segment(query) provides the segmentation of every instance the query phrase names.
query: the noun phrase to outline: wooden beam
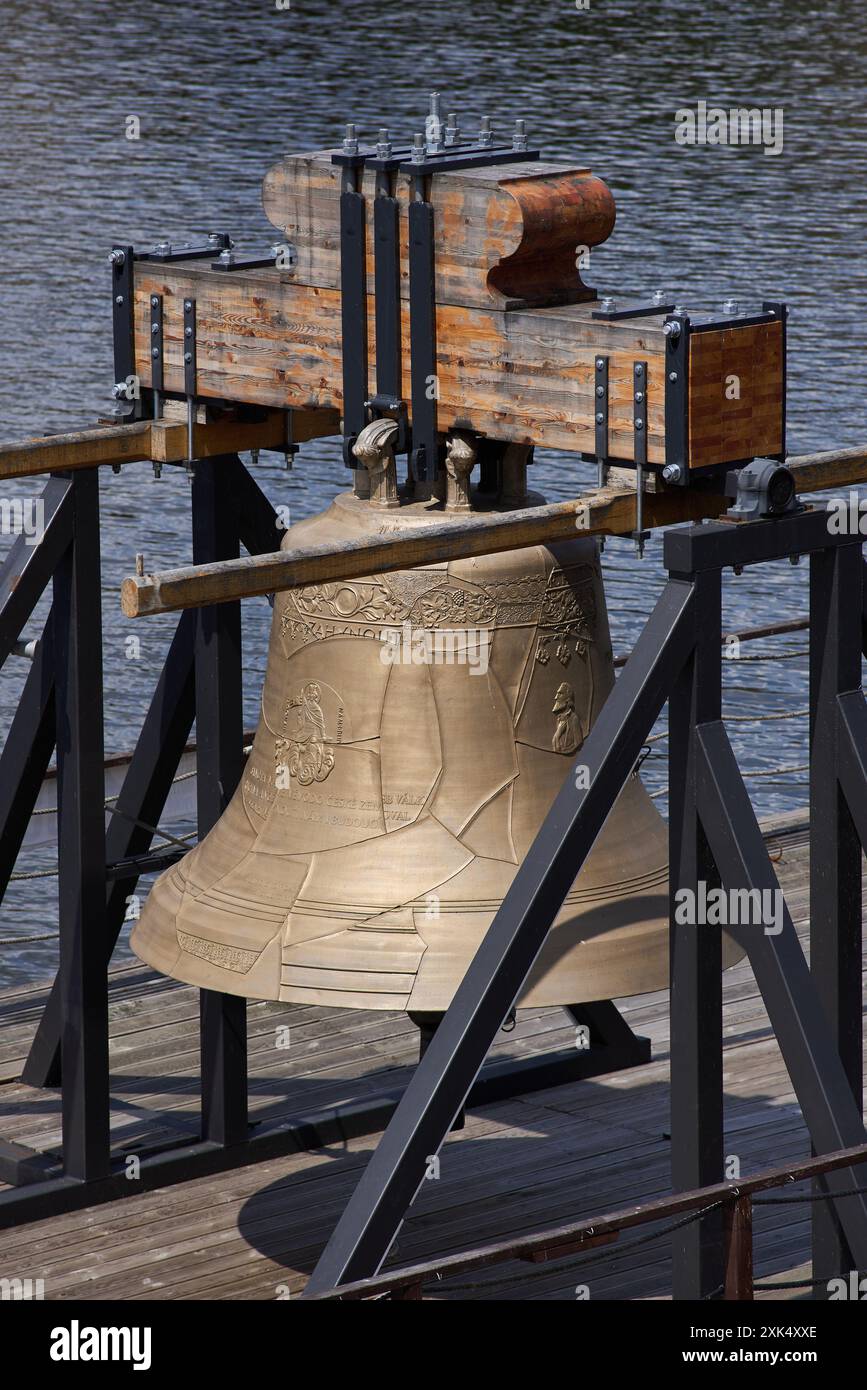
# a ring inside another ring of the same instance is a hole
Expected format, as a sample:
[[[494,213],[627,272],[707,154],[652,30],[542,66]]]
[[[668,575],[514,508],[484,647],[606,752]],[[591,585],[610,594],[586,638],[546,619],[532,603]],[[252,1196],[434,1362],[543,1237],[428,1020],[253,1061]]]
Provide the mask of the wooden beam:
[[[36,438],[0,446],[0,480],[114,464],[151,460],[167,463],[182,461],[187,455],[186,424],[176,418],[119,425],[108,425],[57,435]],[[195,424],[195,453],[196,458],[206,458],[258,448],[279,450],[286,441],[286,410],[273,409],[265,412],[259,421],[231,417]],[[334,409],[293,412],[293,438],[295,443],[339,433],[339,417]]]
[[[332,546],[313,546],[126,578],[122,586],[122,609],[129,618],[272,593],[306,584],[356,577],[595,534],[626,534],[635,529],[635,496],[631,491],[607,489],[584,498],[504,513],[485,513],[430,526],[421,533],[396,526],[393,534],[346,543],[335,550]],[[645,525],[655,527],[720,513],[729,501],[682,488],[645,498]]]
[[[0,444],[0,480],[90,467],[96,465],[129,462],[150,458],[150,421],[117,426],[103,426],[52,436],[33,438],[20,443]]]
[[[363,577],[368,575],[594,534],[627,535],[636,528],[634,491],[608,488],[583,498],[505,513],[486,513],[433,525],[423,532],[402,530],[397,522],[393,534],[351,542],[339,547],[313,546],[129,577],[123,581],[121,599],[124,615],[136,617],[267,594],[312,583]],[[867,481],[867,449],[862,447],[797,457],[787,460],[800,493]],[[690,488],[671,488],[644,495],[644,522],[650,528],[719,516],[731,503],[728,498]]]

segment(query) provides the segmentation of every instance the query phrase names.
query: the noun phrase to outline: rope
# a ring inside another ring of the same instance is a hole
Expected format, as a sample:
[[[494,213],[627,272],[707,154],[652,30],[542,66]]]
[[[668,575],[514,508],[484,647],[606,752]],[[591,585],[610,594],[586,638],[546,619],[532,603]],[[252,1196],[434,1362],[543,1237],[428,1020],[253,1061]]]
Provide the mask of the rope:
[[[716,1209],[724,1205],[721,1200],[706,1207],[692,1212],[663,1228],[638,1237],[627,1242],[618,1243],[617,1248],[600,1259],[594,1249],[587,1249],[571,1257],[566,1264],[560,1264],[559,1269],[563,1271],[570,1269],[583,1259],[595,1256],[601,1266],[638,1247],[669,1235],[701,1218]],[[458,1284],[449,1284],[448,1292],[469,1291],[483,1289],[489,1290],[503,1288],[527,1281],[527,1271],[520,1274],[490,1281],[475,1281]],[[530,1273],[540,1273],[544,1265],[538,1264],[531,1267]],[[436,1275],[437,1280],[442,1283],[442,1276]],[[430,1279],[423,1282],[431,1283]]]
[[[4,937],[0,938],[0,946],[23,944],[28,945],[33,942],[59,939],[59,932],[29,936],[11,937]]]
[[[754,1205],[783,1205],[835,1200],[840,1198],[867,1194],[867,1187],[863,1186],[833,1193],[823,1193],[813,1192],[801,1196],[758,1198],[754,1199]]]
[[[33,880],[42,878],[59,876],[59,866],[54,868],[38,871],[11,873],[8,882]],[[151,833],[158,834],[164,839],[180,847],[186,848],[187,843],[197,837],[197,832],[191,832],[179,838],[170,835],[157,829]],[[147,826],[131,817],[123,816],[145,829],[151,830],[153,828]]]
[[[820,1279],[779,1282],[753,1282],[753,1290],[766,1291],[805,1288],[810,1288],[822,1285],[827,1285],[828,1281]]]

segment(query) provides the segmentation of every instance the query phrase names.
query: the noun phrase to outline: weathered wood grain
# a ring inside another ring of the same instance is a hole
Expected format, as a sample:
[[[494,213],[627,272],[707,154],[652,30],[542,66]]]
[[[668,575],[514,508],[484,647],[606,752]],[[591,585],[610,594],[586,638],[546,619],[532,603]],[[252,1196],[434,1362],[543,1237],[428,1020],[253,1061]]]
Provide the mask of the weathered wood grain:
[[[605,323],[591,319],[592,303],[510,311],[451,304],[437,304],[437,365],[438,421],[440,429],[467,428],[491,438],[574,451],[593,451],[595,443],[594,357],[600,351],[610,357],[609,453],[624,460],[634,458],[632,371],[636,358],[648,362],[649,462],[664,463],[664,342],[661,317]],[[189,263],[166,267],[140,262],[135,267],[135,333],[137,370],[145,387],[151,385],[149,295],[163,295],[165,391],[183,393],[183,298],[194,297],[197,305],[197,392],[202,397],[284,408],[342,410],[341,298],[339,290],[296,283],[287,272],[272,268],[228,275],[212,271],[207,264]],[[408,303],[402,302],[403,392],[409,394],[410,352]],[[375,382],[375,325],[371,298],[368,311],[369,383]]]
[[[187,457],[186,423],[168,418],[159,421],[145,421],[115,426],[104,426],[0,446],[0,480],[106,465],[148,460],[177,463]],[[242,420],[230,416],[224,419],[197,422],[194,426],[194,454],[199,459],[252,449],[280,449],[286,441],[286,417],[284,412],[271,410],[260,420]],[[299,443],[313,438],[337,434],[340,420],[332,409],[316,411],[297,411],[293,418],[293,439]]]
[[[689,467],[699,468],[725,461],[779,454],[783,446],[783,325],[779,321],[693,333],[690,338],[689,381]]]
[[[609,236],[615,221],[614,201],[605,183],[586,168],[562,162],[507,162],[489,167],[431,175],[429,195],[435,209],[436,298],[439,303],[498,307],[576,302],[592,297],[577,268],[577,249],[597,246]],[[297,282],[336,290],[340,284],[340,167],[331,163],[331,150],[288,156],[267,173],[262,190],[265,215],[296,246],[298,257],[295,275]],[[406,174],[393,175],[393,194],[400,205],[400,280],[402,297],[408,297],[407,207],[411,181]],[[364,170],[361,188],[368,204],[367,233],[368,291],[373,292],[373,202],[376,186],[376,172]]]

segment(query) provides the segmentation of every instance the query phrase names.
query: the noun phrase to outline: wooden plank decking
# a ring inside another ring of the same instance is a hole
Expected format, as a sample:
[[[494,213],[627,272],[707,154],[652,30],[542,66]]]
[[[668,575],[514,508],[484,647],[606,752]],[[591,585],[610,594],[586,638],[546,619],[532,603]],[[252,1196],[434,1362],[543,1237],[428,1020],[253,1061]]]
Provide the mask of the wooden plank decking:
[[[375,1136],[269,1161],[0,1233],[0,1276],[43,1278],[48,1299],[272,1299],[298,1294],[359,1176]],[[404,1264],[611,1209],[669,1191],[667,994],[628,1000],[622,1007],[631,1027],[653,1039],[653,1061],[645,1066],[487,1106],[469,1114],[464,1131],[449,1138],[441,1154],[441,1177],[427,1183],[401,1233],[395,1263]],[[404,1084],[417,1053],[417,1032],[404,1015],[255,1004],[249,1006],[252,1119],[285,1119],[344,1105]],[[132,1152],[197,1132],[198,1005],[196,992],[132,965],[111,973],[113,1136],[118,1151]],[[738,1156],[744,1174],[809,1154],[800,1112],[748,965],[740,964],[725,978],[727,1153]],[[646,1242],[600,1250],[593,1257],[546,1266],[500,1266],[469,1286],[456,1281],[428,1294],[443,1298],[574,1299],[577,1284],[588,1285],[591,1299],[668,1297],[670,1286],[667,1238]],[[51,1153],[59,1141],[59,1095],[22,1086],[16,1079],[46,993],[34,988],[0,995],[0,1135]],[[783,1281],[809,1277],[809,1207],[768,1205],[756,1209],[756,1278]],[[574,1046],[574,1029],[560,1009],[521,1010],[514,1033],[501,1035],[495,1053],[516,1056]],[[808,892],[807,834],[790,823],[769,838],[778,873],[800,931],[805,930]],[[278,1026],[290,1025],[289,1050],[276,1046]],[[792,1297],[802,1290],[758,1296]]]

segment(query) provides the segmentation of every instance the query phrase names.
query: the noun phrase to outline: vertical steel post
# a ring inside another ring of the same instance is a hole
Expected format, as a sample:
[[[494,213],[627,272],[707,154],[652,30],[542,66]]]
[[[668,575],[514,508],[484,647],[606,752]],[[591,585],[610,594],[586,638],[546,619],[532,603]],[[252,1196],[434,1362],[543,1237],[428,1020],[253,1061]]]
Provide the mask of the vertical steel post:
[[[675,1191],[697,1188],[723,1180],[722,1002],[721,929],[698,922],[679,891],[687,890],[694,906],[702,900],[702,883],[708,892],[721,882],[697,812],[695,726],[721,717],[721,571],[710,570],[693,577],[695,646],[675,685],[669,704],[670,753],[669,772],[670,905],[671,1145],[672,1186]],[[673,1297],[681,1299],[702,1299],[720,1287],[723,1281],[721,1212],[714,1211],[673,1236]]]
[[[106,905],[102,648],[98,468],[70,474],[74,538],[54,573],[54,645],[57,723],[59,899],[62,1090],[62,1123],[64,1168],[67,1175],[82,1180],[100,1179],[109,1173],[109,1076],[107,974],[104,947]]]
[[[861,606],[853,598],[860,593],[862,574],[861,541],[812,553],[810,563],[810,919],[811,973],[860,1113],[863,1081],[861,976],[862,926],[861,843],[839,781],[840,748],[837,694],[861,690]],[[813,1278],[826,1280],[846,1274],[857,1267],[834,1210],[828,1202],[816,1201],[812,1209]],[[814,1185],[815,1193],[827,1193],[827,1185],[819,1178]]]
[[[243,733],[240,601],[200,608],[197,617],[195,665],[196,669],[197,804],[199,839],[211,829],[227,806],[240,778],[243,764]],[[205,990],[201,991],[201,1046],[202,1138],[224,1145],[241,1142],[248,1137],[246,999]],[[192,487],[193,554],[196,565],[240,556],[236,508],[224,471],[235,456],[197,461]]]

